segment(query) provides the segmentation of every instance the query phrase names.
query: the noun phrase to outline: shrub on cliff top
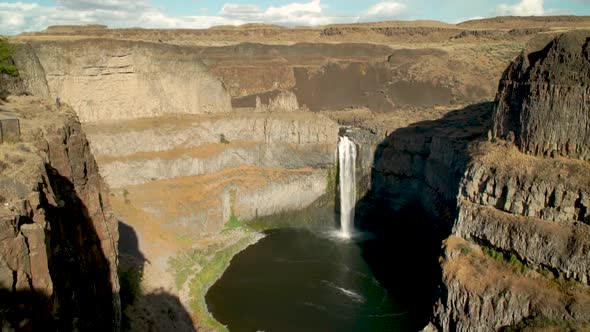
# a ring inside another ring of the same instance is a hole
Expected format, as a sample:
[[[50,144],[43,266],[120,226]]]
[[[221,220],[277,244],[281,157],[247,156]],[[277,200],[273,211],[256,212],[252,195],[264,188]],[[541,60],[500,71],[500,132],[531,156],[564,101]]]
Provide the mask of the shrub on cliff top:
[[[6,39],[0,39],[0,74],[7,74],[11,76],[18,76],[18,71],[12,59],[14,52],[14,48],[10,45]]]

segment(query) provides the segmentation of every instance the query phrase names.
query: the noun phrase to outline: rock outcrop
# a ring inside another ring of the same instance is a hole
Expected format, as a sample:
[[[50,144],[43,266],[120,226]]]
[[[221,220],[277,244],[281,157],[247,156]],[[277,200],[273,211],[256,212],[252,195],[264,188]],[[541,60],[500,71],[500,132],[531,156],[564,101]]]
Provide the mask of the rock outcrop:
[[[2,300],[0,307],[0,322],[3,330],[117,330],[120,322],[119,285],[117,275],[117,244],[118,238],[117,221],[110,209],[107,189],[98,172],[98,168],[77,118],[71,109],[58,109],[43,100],[29,97],[13,97],[1,107],[11,111],[21,119],[22,133],[20,142],[0,144],[0,289]]]
[[[452,235],[446,242],[443,263],[443,290],[435,310],[436,325],[444,331],[491,331],[509,327],[519,329],[528,327],[553,328],[560,330],[586,330],[590,319],[587,308],[590,303],[590,261],[587,256],[590,251],[590,177],[590,166],[587,161],[590,150],[590,109],[589,104],[590,60],[588,53],[589,32],[577,32],[561,35],[544,45],[537,39],[510,65],[500,83],[494,112],[493,141],[472,145],[469,162],[461,181],[457,200],[458,216],[453,226]]]
[[[45,78],[35,69],[29,73],[29,68],[38,68],[25,66],[25,75],[31,78],[31,85],[39,85],[46,80],[49,93],[52,98],[59,98],[73,107],[82,122],[138,118],[174,113],[204,114],[231,111],[230,98],[220,81],[210,76],[194,49],[165,44],[98,39],[31,43],[35,55],[44,70]]]
[[[256,105],[255,109],[258,111],[295,111],[299,109],[299,106],[297,98],[295,94],[289,91],[287,92],[281,91],[275,98],[270,98],[267,104],[263,104],[259,96],[256,97]]]
[[[450,112],[442,118],[437,120],[420,122],[413,125],[395,130],[377,147],[375,152],[371,188],[371,195],[388,200],[390,207],[400,207],[412,202],[419,202],[432,214],[449,222],[454,215],[459,184],[468,160],[467,150],[470,143],[484,135],[491,119],[491,106],[489,102],[459,110]],[[468,128],[464,127],[466,123],[470,124]]]
[[[7,61],[16,66],[18,70],[18,74],[14,77],[4,73],[0,74],[0,93],[4,99],[7,95],[33,95],[44,98],[49,98],[49,93],[44,70],[31,47],[27,44],[12,44],[14,53]]]
[[[522,152],[542,156],[562,156],[585,160],[590,159],[590,86],[587,81],[590,76],[590,31],[578,31],[564,34],[545,44],[546,37],[540,38],[530,44],[505,72],[500,82],[496,105],[494,135],[500,139],[514,140]]]
[[[588,284],[590,276],[590,261],[587,256],[590,249],[589,205],[590,180],[587,175],[590,169],[586,162],[562,159],[548,159],[523,155],[508,147],[498,147],[490,144],[483,155],[470,164],[461,183],[459,198],[460,213],[455,225],[454,233],[458,236],[491,246],[500,251],[515,254],[530,266],[548,269],[556,276]]]
[[[585,286],[545,277],[542,273],[530,270],[515,261],[508,264],[501,259],[490,257],[489,253],[484,253],[487,249],[452,235],[445,243],[446,255],[443,261],[443,279],[445,292],[440,295],[443,303],[436,307],[435,312],[438,327],[443,331],[475,331],[532,330],[583,331],[588,330],[590,317],[587,309],[590,304],[590,294]]]

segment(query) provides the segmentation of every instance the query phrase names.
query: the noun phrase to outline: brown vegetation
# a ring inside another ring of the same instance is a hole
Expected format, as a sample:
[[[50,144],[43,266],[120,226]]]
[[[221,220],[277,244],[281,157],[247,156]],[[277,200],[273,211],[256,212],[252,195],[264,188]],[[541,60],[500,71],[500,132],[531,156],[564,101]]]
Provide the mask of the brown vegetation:
[[[514,296],[521,296],[530,297],[531,304],[536,307],[550,307],[561,308],[571,305],[580,309],[590,307],[590,287],[582,284],[548,277],[532,269],[527,268],[523,270],[517,268],[509,262],[498,260],[486,255],[480,246],[452,235],[445,243],[448,258],[442,262],[445,281],[455,280],[472,293],[481,295],[506,292],[510,292]]]

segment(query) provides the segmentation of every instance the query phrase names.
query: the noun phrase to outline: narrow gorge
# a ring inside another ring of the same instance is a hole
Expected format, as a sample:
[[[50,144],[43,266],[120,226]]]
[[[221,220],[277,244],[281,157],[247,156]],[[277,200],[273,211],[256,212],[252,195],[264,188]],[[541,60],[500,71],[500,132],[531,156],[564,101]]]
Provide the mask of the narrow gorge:
[[[0,292],[8,299],[0,308],[2,329],[178,331],[329,331],[488,331],[551,330],[582,331],[590,328],[590,149],[590,35],[588,18],[571,21],[561,16],[545,18],[504,18],[449,24],[416,21],[414,26],[397,26],[395,22],[307,28],[261,26],[196,30],[118,29],[95,26],[64,26],[11,37],[18,78],[2,74],[0,113]],[[18,133],[11,129],[17,119]]]

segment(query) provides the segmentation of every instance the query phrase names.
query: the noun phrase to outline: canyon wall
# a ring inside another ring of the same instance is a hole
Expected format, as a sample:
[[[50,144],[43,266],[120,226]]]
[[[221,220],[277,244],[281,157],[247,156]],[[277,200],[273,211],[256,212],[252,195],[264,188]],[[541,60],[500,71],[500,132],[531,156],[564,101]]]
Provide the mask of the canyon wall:
[[[244,165],[267,167],[299,168],[304,167],[328,167],[334,164],[335,145],[337,141],[338,128],[336,124],[322,116],[309,113],[269,113],[235,112],[228,116],[200,116],[157,118],[158,126],[151,126],[155,120],[130,121],[114,124],[89,124],[85,126],[91,140],[93,149],[101,165],[101,170],[111,187],[118,188],[127,185],[138,184],[156,180],[213,173],[226,168]]]
[[[230,100],[221,82],[207,74],[204,65],[190,49],[169,45],[140,42],[127,42],[108,39],[93,39],[91,40],[51,41],[31,43],[35,55],[44,70],[45,77],[38,76],[33,73],[26,73],[35,82],[46,80],[49,94],[53,99],[58,98],[72,106],[76,111],[82,122],[145,117],[174,113],[204,114],[231,111]]]
[[[493,129],[495,136],[507,139],[475,144],[460,185],[458,196],[458,216],[454,224],[451,237],[447,240],[443,263],[443,290],[436,311],[436,324],[445,331],[496,330],[509,327],[526,328],[586,329],[590,318],[587,309],[590,302],[589,278],[590,274],[590,217],[588,213],[590,186],[588,161],[584,161],[588,146],[586,128],[590,110],[586,101],[588,77],[583,70],[581,78],[576,75],[590,63],[584,52],[590,36],[587,32],[575,32],[559,36],[544,46],[533,44],[509,67],[501,82],[495,106]],[[542,51],[530,52],[531,47]]]
[[[199,56],[207,65],[210,74],[223,82],[232,98],[232,106],[255,108],[257,99],[267,104],[282,92],[289,91],[295,95],[299,105],[314,111],[367,107],[377,112],[389,112],[399,109],[430,107],[438,105],[463,104],[492,99],[497,87],[497,78],[506,66],[506,59],[516,53],[511,44],[495,45],[494,53],[479,52],[479,46],[456,45],[452,47],[424,48],[417,49],[405,46],[352,43],[329,44],[321,43],[299,43],[291,45],[274,45],[251,43],[244,43],[239,45],[199,47]],[[484,61],[486,66],[477,65]]]
[[[120,322],[119,284],[117,274],[117,245],[118,237],[117,222],[110,208],[108,191],[98,172],[98,168],[77,118],[71,109],[57,109],[43,100],[30,97],[11,97],[10,102],[3,105],[3,112],[9,111],[21,121],[21,141],[5,143],[0,146],[0,237],[0,290],[2,294],[1,323],[3,329],[50,330],[118,330]]]
[[[425,238],[433,231],[433,241],[444,241],[441,263],[442,284],[432,290],[431,296],[435,299],[431,327],[445,331],[492,331],[504,328],[538,328],[585,329],[589,318],[586,309],[590,303],[588,254],[590,250],[589,201],[590,180],[587,175],[590,169],[586,160],[588,107],[586,87],[588,75],[581,71],[589,62],[586,56],[588,32],[576,32],[555,37],[543,36],[534,40],[505,72],[494,103],[480,103],[447,113],[439,118],[391,128],[386,138],[374,148],[374,155],[361,157],[371,161],[369,189],[357,205],[357,223],[371,223],[371,219],[390,220],[394,229],[405,230],[408,222],[422,224],[420,220],[398,214],[409,209],[425,209],[436,221],[420,229]],[[362,174],[367,174],[366,168],[361,166]]]
[[[391,209],[398,209],[410,203],[418,202],[435,217],[441,218],[450,223],[455,214],[456,198],[459,188],[459,183],[469,159],[468,149],[471,142],[484,136],[491,122],[492,104],[482,103],[448,113],[440,119],[419,122],[406,127],[395,129],[375,149],[370,193],[374,198],[386,200]]]
[[[126,201],[154,220],[166,219],[169,224],[177,224],[197,233],[213,233],[222,229],[231,216],[246,220],[306,207],[329,191],[330,176],[334,176],[336,144],[338,140],[338,125],[324,116],[307,112],[258,112],[240,111],[225,115],[190,115],[133,120],[114,123],[85,124],[95,154],[105,179],[118,195],[127,195]],[[158,126],[152,125],[157,120]]]
[[[150,186],[160,186],[157,182],[192,177],[214,177],[218,173],[246,166],[261,169],[294,171],[312,168],[321,172],[301,173],[295,176],[285,175],[294,182],[282,187],[313,185],[308,198],[302,197],[301,202],[293,205],[286,196],[276,192],[283,180],[260,189],[270,200],[274,196],[276,207],[253,210],[241,208],[224,213],[224,192],[235,191],[229,187],[214,195],[216,202],[209,202],[217,217],[203,211],[192,210],[178,215],[183,224],[192,216],[196,216],[195,225],[214,222],[215,227],[206,227],[202,230],[221,229],[231,213],[243,211],[243,219],[282,211],[280,206],[290,209],[310,203],[326,192],[328,170],[334,167],[338,128],[334,122],[320,115],[300,111],[297,95],[287,90],[278,92],[267,98],[253,98],[254,104],[240,111],[232,110],[230,93],[226,89],[228,83],[217,76],[208,53],[221,58],[234,57],[233,53],[225,54],[225,49],[110,39],[72,39],[63,40],[34,40],[19,46],[22,54],[19,59],[23,72],[22,79],[36,94],[56,98],[75,109],[89,134],[92,149],[99,162],[101,173],[111,188],[120,189],[120,194],[130,192],[132,186],[147,191]],[[237,45],[235,51],[248,57],[250,47],[265,49],[265,46]],[[240,77],[263,81],[259,75],[244,75],[240,72]],[[186,188],[187,192],[202,192],[202,188]],[[277,197],[284,197],[281,205],[276,202]],[[251,187],[248,195],[258,195]],[[151,204],[146,201],[144,205],[149,212]],[[163,214],[153,213],[159,219]],[[312,44],[305,48],[316,49]],[[331,47],[322,45],[321,50]]]
[[[166,276],[164,263],[187,234],[201,236],[221,233],[229,219],[249,219],[304,208],[335,189],[335,155],[342,113],[351,113],[349,124],[363,129],[347,131],[360,148],[357,217],[372,211],[383,224],[415,224],[414,234],[399,232],[422,247],[436,247],[447,235],[440,274],[444,283],[425,298],[424,307],[435,296],[433,324],[443,330],[492,330],[547,320],[575,326],[587,319],[588,239],[587,124],[587,58],[587,39],[582,33],[560,37],[547,46],[537,39],[505,73],[494,105],[485,101],[493,98],[501,72],[530,35],[548,32],[543,29],[491,30],[421,27],[370,27],[370,33],[398,39],[398,31],[423,42],[436,35],[440,44],[412,45],[303,43],[267,44],[252,43],[172,45],[158,40],[192,34],[184,30],[174,36],[164,31],[129,32],[113,38],[109,29],[92,29],[98,36],[76,36],[54,29],[38,36],[24,35],[20,58],[24,88],[73,106],[82,121],[105,179],[112,189],[110,196],[121,220],[141,229],[140,243],[159,275]],[[329,40],[359,36],[366,28],[335,26],[315,31]],[[426,211],[438,222],[426,223],[423,214],[404,220],[391,216],[408,207]],[[95,165],[88,162],[81,172],[93,175]],[[96,198],[107,215],[105,194]],[[160,240],[160,233],[171,232],[173,240]],[[420,265],[439,264],[429,256]],[[359,108],[368,110],[359,120],[355,117]],[[426,268],[416,274],[439,275]],[[278,36],[278,29],[268,29],[268,35]],[[53,192],[73,187],[60,184]],[[245,36],[259,31],[246,29]]]

